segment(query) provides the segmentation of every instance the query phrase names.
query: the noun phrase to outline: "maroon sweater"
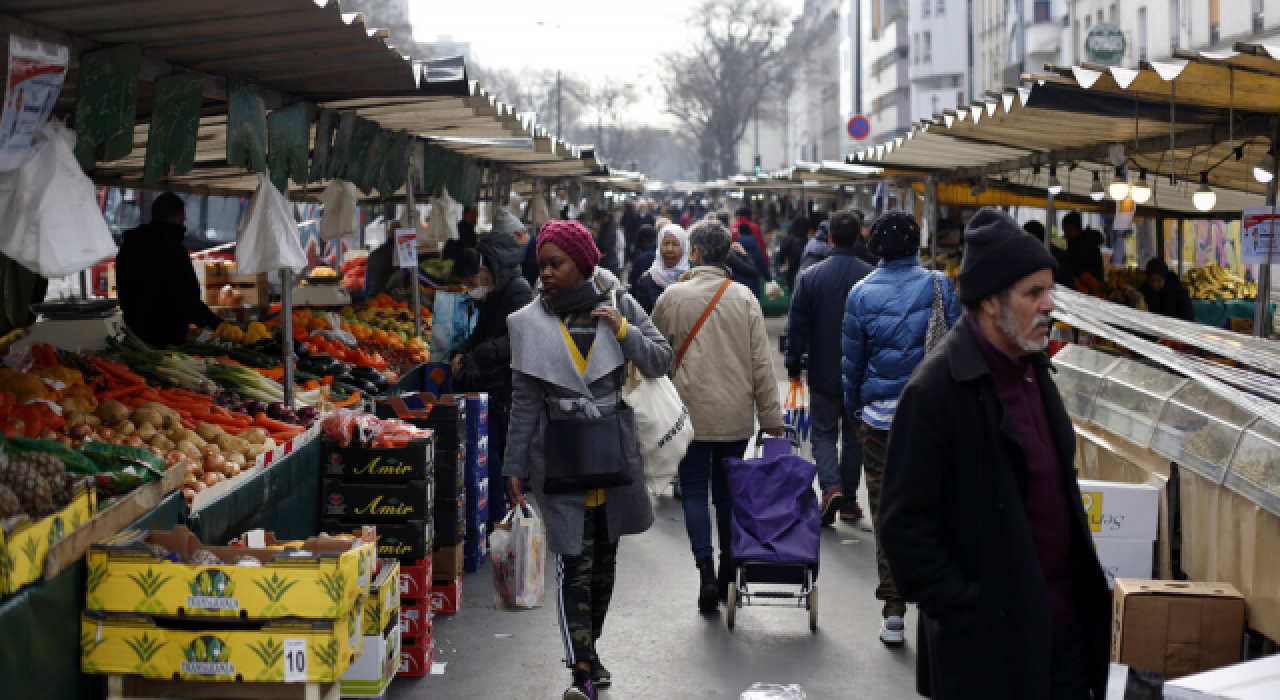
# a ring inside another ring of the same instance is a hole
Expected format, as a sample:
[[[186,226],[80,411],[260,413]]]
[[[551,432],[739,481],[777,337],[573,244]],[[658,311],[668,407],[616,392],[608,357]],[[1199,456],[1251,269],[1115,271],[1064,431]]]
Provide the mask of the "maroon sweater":
[[[965,317],[981,349],[1005,409],[1016,425],[1027,466],[1026,516],[1049,594],[1054,633],[1061,633],[1075,620],[1070,559],[1071,540],[1070,517],[1059,457],[1031,357],[1014,358],[993,345],[985,336],[974,320]]]

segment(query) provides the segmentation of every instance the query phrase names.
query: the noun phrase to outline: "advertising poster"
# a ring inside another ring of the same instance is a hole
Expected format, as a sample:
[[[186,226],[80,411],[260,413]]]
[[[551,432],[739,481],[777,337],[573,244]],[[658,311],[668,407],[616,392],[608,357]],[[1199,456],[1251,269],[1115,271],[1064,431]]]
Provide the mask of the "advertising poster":
[[[0,115],[0,170],[14,170],[26,162],[36,138],[45,124],[60,91],[67,72],[70,53],[67,47],[43,43],[37,40],[11,35],[9,42],[9,55],[3,111]]]
[[[1250,207],[1242,210],[1242,229],[1240,251],[1240,262],[1247,265],[1266,264],[1269,251],[1271,256],[1270,262],[1274,264],[1280,261],[1280,240],[1272,241],[1273,233],[1280,234],[1280,212],[1269,207]]]

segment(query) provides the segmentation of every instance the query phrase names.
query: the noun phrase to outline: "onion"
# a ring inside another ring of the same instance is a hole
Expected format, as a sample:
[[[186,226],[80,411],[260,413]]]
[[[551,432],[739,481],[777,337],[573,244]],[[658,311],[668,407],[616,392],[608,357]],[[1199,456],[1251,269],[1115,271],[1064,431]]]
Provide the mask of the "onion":
[[[234,478],[240,475],[242,471],[240,467],[233,463],[230,467],[230,477]]]
[[[123,443],[132,447],[146,447],[146,444],[136,435],[130,435]],[[164,456],[157,451],[157,455],[162,457]]]
[[[206,482],[201,481],[197,481],[194,487],[195,492],[197,493],[201,492],[207,488]]]
[[[86,423],[81,423],[75,425],[70,428],[70,436],[74,439],[81,440],[93,433],[92,427]]]
[[[116,435],[116,431],[109,427],[104,426],[99,430],[98,434],[103,441],[111,442]]]
[[[218,483],[218,475],[215,473],[207,473],[204,478],[204,482],[207,487],[212,486]]]
[[[51,429],[47,429],[40,432],[37,437],[42,440],[53,441],[57,441],[57,433]]]
[[[184,488],[182,492],[185,500],[191,502],[194,498],[196,494],[195,488]]]
[[[206,472],[223,472],[226,468],[226,459],[219,454],[208,453],[203,460],[203,467]]]

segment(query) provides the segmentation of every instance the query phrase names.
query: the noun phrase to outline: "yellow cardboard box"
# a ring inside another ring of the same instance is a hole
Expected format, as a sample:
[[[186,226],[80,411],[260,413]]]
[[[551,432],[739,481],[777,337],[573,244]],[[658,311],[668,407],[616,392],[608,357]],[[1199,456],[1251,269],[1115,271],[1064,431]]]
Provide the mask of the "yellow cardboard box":
[[[365,600],[363,634],[367,636],[380,636],[387,628],[392,619],[398,620],[400,607],[399,580],[400,561],[393,559],[382,559],[381,568],[372,586],[370,593]]]
[[[83,525],[93,517],[96,503],[96,491],[86,482],[81,483],[70,503],[57,513],[35,521],[29,520],[22,521],[11,529],[0,528],[0,594],[10,594],[39,579],[44,573],[46,558],[50,548],[64,537]]]
[[[140,613],[158,615],[215,617],[335,619],[344,616],[369,590],[376,548],[373,542],[316,536],[291,549],[278,549],[271,538],[265,548],[204,546],[186,527],[178,526],[169,531],[127,530],[90,547],[87,556],[86,608],[92,611]],[[194,566],[163,558],[164,552],[152,550],[156,544],[185,563],[193,550],[205,548],[225,563],[212,566]],[[245,556],[257,559],[262,566],[245,566],[234,563]]]
[[[134,674],[153,679],[178,679],[196,681],[337,682],[363,650],[363,600],[344,616],[330,620],[277,619],[252,621],[209,621],[210,628],[198,628],[187,621],[159,618],[133,613],[83,612],[81,632],[81,668],[85,673],[112,674]]]

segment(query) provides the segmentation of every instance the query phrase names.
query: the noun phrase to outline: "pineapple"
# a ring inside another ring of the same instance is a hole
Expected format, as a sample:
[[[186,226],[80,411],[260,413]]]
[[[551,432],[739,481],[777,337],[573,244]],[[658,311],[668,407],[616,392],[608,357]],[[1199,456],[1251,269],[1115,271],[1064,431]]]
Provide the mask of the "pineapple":
[[[57,511],[53,491],[47,481],[42,477],[33,460],[28,459],[28,453],[12,459],[8,466],[0,470],[0,483],[10,487],[21,503],[25,512],[33,518],[42,518]]]
[[[25,513],[19,500],[12,490],[4,484],[0,484],[0,520],[11,518]]]

